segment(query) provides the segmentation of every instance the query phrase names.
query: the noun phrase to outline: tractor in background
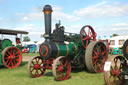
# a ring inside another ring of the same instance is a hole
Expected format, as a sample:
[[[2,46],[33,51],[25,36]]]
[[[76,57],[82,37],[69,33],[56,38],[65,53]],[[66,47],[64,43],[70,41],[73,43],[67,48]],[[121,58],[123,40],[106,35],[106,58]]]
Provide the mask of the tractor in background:
[[[5,29],[0,29],[0,33],[2,37],[1,36],[0,43],[0,65],[3,65],[8,68],[14,68],[20,65],[22,60],[22,45],[20,39],[17,35],[19,34],[23,35],[21,34],[28,34],[28,32],[24,31],[11,30]],[[16,47],[15,44],[14,46],[11,40],[7,38],[4,38],[4,35],[10,35],[8,36],[13,35],[17,36],[16,37],[15,39],[16,43]]]

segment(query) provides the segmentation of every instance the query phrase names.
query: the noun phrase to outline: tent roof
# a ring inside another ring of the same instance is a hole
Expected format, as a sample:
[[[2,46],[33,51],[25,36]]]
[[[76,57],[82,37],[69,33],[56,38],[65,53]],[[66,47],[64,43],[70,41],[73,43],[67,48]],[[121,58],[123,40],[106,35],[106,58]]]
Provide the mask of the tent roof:
[[[28,34],[28,32],[24,31],[15,30],[5,29],[0,29],[0,34],[2,34],[12,35],[23,34]]]

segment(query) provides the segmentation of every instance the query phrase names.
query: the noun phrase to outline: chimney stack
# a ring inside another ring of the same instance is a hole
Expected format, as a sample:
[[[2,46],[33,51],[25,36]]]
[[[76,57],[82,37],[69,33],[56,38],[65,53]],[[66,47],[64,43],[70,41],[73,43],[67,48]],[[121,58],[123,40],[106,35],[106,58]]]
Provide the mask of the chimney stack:
[[[52,18],[51,14],[52,16],[52,11],[53,11],[51,6],[49,5],[45,5],[42,11],[44,12],[44,19],[45,27],[45,31],[44,38],[45,36],[46,40],[49,40],[51,35],[51,16]]]

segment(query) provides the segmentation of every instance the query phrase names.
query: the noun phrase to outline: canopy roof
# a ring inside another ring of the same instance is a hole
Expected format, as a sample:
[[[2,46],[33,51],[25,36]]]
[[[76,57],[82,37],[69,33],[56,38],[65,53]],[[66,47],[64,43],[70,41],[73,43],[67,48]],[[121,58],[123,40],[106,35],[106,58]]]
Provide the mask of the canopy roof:
[[[0,29],[0,34],[2,34],[12,35],[23,34],[28,34],[28,32],[24,31],[15,30],[5,29]]]

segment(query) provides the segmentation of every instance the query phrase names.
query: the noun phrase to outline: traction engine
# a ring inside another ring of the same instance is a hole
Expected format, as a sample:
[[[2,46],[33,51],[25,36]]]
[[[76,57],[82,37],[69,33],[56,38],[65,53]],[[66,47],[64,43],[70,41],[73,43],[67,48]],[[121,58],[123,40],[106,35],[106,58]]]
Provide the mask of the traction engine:
[[[21,64],[22,58],[22,45],[20,40],[21,39],[17,37],[18,34],[22,35],[23,34],[28,34],[28,32],[24,31],[11,30],[7,29],[0,29],[0,33],[2,36],[5,35],[15,35],[16,36],[15,41],[16,41],[16,45],[14,46],[12,41],[10,39],[4,38],[2,37],[0,40],[0,66],[3,65],[8,68],[13,68],[17,67]]]
[[[87,67],[90,72],[94,72],[98,73],[103,72],[104,64],[108,57],[106,46],[102,42],[98,41],[96,41],[96,34],[93,28],[89,25],[83,26],[81,30],[80,29],[80,34],[65,32],[65,28],[58,23],[55,25],[55,29],[54,29],[52,34],[51,32],[51,23],[52,7],[49,5],[45,5],[43,9],[44,14],[45,26],[45,32],[44,36],[45,40],[44,43],[41,44],[39,51],[40,56],[36,56],[31,59],[28,64],[28,71],[31,77],[39,77],[45,74],[46,69],[48,69],[52,70],[55,80],[65,80],[69,78],[71,71],[71,67],[75,67],[79,66],[84,65]]]

